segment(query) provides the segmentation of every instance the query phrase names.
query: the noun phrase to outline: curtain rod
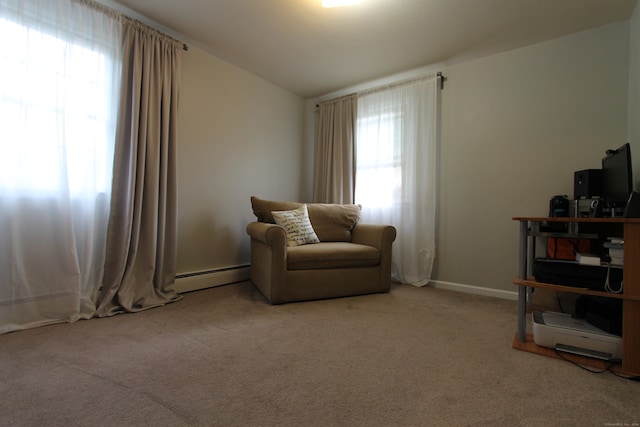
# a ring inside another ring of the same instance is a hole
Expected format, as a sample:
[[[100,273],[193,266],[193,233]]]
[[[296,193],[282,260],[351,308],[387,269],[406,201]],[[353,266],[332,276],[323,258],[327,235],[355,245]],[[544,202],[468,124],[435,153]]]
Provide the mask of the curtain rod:
[[[76,2],[84,5],[121,21],[128,21],[143,28],[147,31],[158,34],[161,36],[166,38],[177,44],[182,44],[182,48],[184,51],[188,51],[189,47],[186,43],[182,42],[160,30],[143,22],[139,19],[131,17],[125,13],[113,8],[94,0],[72,0]]]
[[[337,98],[335,98],[321,102],[321,103],[316,104],[316,108],[318,108],[320,104],[331,103],[333,103],[341,100],[344,99],[356,96],[358,94],[354,93],[351,93]]]
[[[387,89],[422,80],[434,76],[434,74],[430,74],[406,79],[380,86],[347,95],[340,97],[332,99],[316,104],[317,109],[321,103],[333,102],[344,98],[356,95],[363,95],[368,94]],[[435,74],[435,77],[440,78],[440,90],[444,89],[444,83],[446,78],[441,71],[440,71]]]
[[[358,92],[357,95],[364,95],[373,93],[384,90],[401,86],[420,81],[432,77],[440,78],[441,82],[441,89],[445,88],[444,87],[444,83],[445,78],[441,72],[437,72],[436,74],[432,74],[422,75],[415,77],[405,79],[394,82]]]

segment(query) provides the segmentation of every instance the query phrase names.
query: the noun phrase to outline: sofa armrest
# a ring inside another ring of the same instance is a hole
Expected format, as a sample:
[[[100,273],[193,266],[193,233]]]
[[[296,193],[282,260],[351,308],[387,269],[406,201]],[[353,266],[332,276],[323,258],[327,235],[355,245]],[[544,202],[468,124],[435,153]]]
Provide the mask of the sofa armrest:
[[[352,230],[352,242],[374,247],[381,251],[389,249],[396,238],[396,228],[390,225],[370,224],[357,223]]]
[[[275,224],[256,222],[247,224],[246,231],[251,238],[251,258],[250,275],[251,281],[271,303],[277,304],[285,301],[286,290],[287,238],[285,229]]]
[[[251,238],[273,247],[280,247],[286,250],[287,240],[286,232],[284,228],[275,224],[258,222],[252,222],[247,225],[246,232]]]

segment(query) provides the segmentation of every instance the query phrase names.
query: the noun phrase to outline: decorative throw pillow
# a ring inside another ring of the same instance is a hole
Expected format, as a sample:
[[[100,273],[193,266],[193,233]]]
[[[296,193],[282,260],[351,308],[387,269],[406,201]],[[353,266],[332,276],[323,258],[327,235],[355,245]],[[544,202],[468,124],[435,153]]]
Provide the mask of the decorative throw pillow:
[[[272,214],[277,225],[281,226],[285,229],[287,234],[288,246],[298,246],[310,243],[318,243],[319,240],[310,222],[308,214],[307,205],[305,204],[298,209],[287,211],[273,211]]]
[[[285,211],[297,209],[301,207],[304,203],[292,202],[274,201],[261,199],[255,196],[251,196],[251,203],[254,214],[259,222],[271,223],[276,224],[272,214],[273,211]]]

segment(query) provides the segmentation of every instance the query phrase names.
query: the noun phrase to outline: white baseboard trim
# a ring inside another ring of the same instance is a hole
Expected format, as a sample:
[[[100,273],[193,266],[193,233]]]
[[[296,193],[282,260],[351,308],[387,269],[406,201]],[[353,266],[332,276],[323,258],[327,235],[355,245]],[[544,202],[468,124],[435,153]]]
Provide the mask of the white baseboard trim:
[[[435,280],[433,280],[428,283],[436,288],[445,289],[454,291],[486,296],[510,300],[518,300],[518,293],[514,291],[508,291],[461,284]]]
[[[249,264],[225,268],[187,273],[181,273],[176,276],[175,287],[178,292],[182,293],[200,290],[249,280]],[[518,293],[514,291],[506,291],[456,283],[436,280],[431,280],[428,285],[437,288],[466,293],[487,296],[514,301],[518,299]]]
[[[242,265],[224,268],[187,273],[181,273],[176,276],[175,285],[176,290],[180,293],[190,292],[233,283],[249,280],[249,265]]]

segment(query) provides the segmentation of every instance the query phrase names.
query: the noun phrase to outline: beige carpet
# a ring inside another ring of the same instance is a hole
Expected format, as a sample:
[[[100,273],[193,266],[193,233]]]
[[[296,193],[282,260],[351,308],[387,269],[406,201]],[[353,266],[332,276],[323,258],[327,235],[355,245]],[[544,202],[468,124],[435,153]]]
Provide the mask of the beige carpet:
[[[0,336],[0,426],[10,426],[392,426],[584,426],[635,425],[640,422],[640,384],[608,374],[591,374],[563,361],[511,349],[516,323],[516,302],[428,288],[393,286],[392,293],[270,307],[250,284],[242,283],[186,294],[182,301],[146,312],[45,327]]]

